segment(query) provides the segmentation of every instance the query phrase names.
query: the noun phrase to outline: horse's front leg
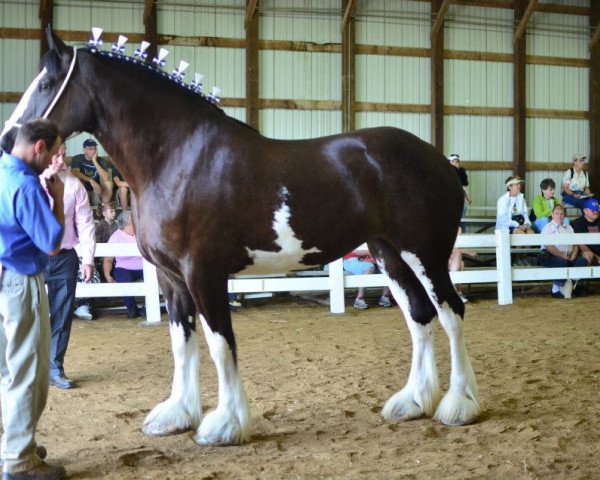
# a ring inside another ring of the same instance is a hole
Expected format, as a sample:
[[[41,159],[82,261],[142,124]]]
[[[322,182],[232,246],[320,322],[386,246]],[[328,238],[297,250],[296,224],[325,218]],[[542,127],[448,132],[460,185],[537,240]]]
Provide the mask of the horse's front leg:
[[[201,310],[200,320],[205,334],[211,357],[214,361],[218,377],[218,403],[216,408],[205,415],[196,436],[196,441],[200,444],[222,445],[241,444],[250,439],[251,427],[251,419],[246,394],[239,375],[237,364],[236,344],[232,327],[225,280],[220,282],[205,283],[199,291]]]
[[[200,356],[198,338],[195,319],[196,309],[193,301],[185,285],[172,283],[160,276],[161,285],[167,304],[171,341],[174,360],[174,370],[171,394],[167,400],[155,406],[145,419],[142,430],[146,435],[161,436],[175,434],[191,429],[197,430],[201,422],[202,415],[199,374]]]

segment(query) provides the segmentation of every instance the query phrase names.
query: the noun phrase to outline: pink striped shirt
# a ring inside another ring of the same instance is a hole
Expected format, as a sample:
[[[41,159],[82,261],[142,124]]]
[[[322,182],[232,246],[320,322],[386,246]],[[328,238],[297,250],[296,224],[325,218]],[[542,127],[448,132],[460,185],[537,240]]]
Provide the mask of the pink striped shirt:
[[[94,265],[94,256],[96,243],[95,238],[95,229],[92,210],[90,206],[87,193],[82,183],[66,169],[62,169],[59,174],[64,184],[64,192],[63,196],[65,220],[65,226],[63,239],[61,245],[61,249],[72,249],[79,243],[81,244],[82,264]],[[45,188],[45,181],[41,178],[42,182]],[[52,198],[50,197],[51,204],[52,206]]]

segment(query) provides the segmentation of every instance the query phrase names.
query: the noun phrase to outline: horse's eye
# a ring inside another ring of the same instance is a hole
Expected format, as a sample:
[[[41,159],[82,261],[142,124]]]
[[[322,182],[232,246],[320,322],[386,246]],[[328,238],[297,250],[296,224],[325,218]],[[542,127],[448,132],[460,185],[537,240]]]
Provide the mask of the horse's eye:
[[[44,83],[40,85],[40,91],[41,91],[45,92],[50,90],[50,84],[48,83]]]

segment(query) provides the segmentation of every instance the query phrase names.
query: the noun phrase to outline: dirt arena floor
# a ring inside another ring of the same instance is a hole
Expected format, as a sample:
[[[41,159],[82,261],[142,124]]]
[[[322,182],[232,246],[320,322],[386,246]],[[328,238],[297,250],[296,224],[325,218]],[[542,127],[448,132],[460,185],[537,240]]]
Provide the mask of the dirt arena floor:
[[[194,443],[192,433],[160,438],[145,437],[139,430],[145,415],[155,404],[169,395],[173,362],[166,320],[158,327],[144,328],[119,316],[103,317],[97,322],[75,321],[67,361],[67,372],[80,386],[67,392],[51,387],[48,405],[39,426],[38,440],[49,449],[49,460],[66,466],[70,478],[143,479],[436,479],[516,479],[557,478],[600,479],[600,419],[598,401],[600,386],[600,293],[583,299],[555,300],[546,295],[516,297],[515,305],[500,307],[494,299],[474,301],[467,305],[466,332],[484,411],[478,424],[449,428],[426,418],[402,424],[385,421],[378,414],[385,401],[406,382],[411,354],[410,337],[399,310],[376,307],[339,316],[330,315],[327,307],[289,296],[247,306],[233,317],[237,335],[241,372],[250,401],[254,426],[251,443],[235,447],[202,447]],[[215,370],[202,337],[202,397],[205,411],[216,404]],[[436,337],[438,366],[444,390],[448,385],[449,367],[448,348],[444,332],[438,325]]]

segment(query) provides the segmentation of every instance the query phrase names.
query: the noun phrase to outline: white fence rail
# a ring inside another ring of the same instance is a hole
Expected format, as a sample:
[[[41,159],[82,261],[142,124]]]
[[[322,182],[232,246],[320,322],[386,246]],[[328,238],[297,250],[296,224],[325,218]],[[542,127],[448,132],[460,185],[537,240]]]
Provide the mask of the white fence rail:
[[[513,282],[568,279],[600,278],[600,266],[559,268],[529,267],[511,268],[511,247],[539,247],[539,245],[568,244],[600,244],[600,234],[595,233],[560,235],[510,235],[507,230],[498,230],[493,234],[462,235],[457,238],[456,247],[470,249],[495,248],[496,266],[450,273],[453,283],[496,283],[498,290],[498,304],[503,305],[513,303],[512,289]],[[329,291],[330,299],[330,308],[332,313],[343,313],[345,309],[344,292],[345,288],[370,287],[382,287],[387,285],[387,279],[383,274],[360,275],[344,275],[341,258],[329,264],[329,271],[318,275],[288,277],[275,275],[256,277],[237,276],[229,280],[228,285],[229,291],[235,293],[319,291]],[[128,295],[146,297],[147,322],[160,322],[159,290],[155,267],[144,260],[144,281],[135,283],[101,284],[78,284],[76,297],[117,297]],[[139,255],[139,250],[135,244],[97,244],[96,256]]]

